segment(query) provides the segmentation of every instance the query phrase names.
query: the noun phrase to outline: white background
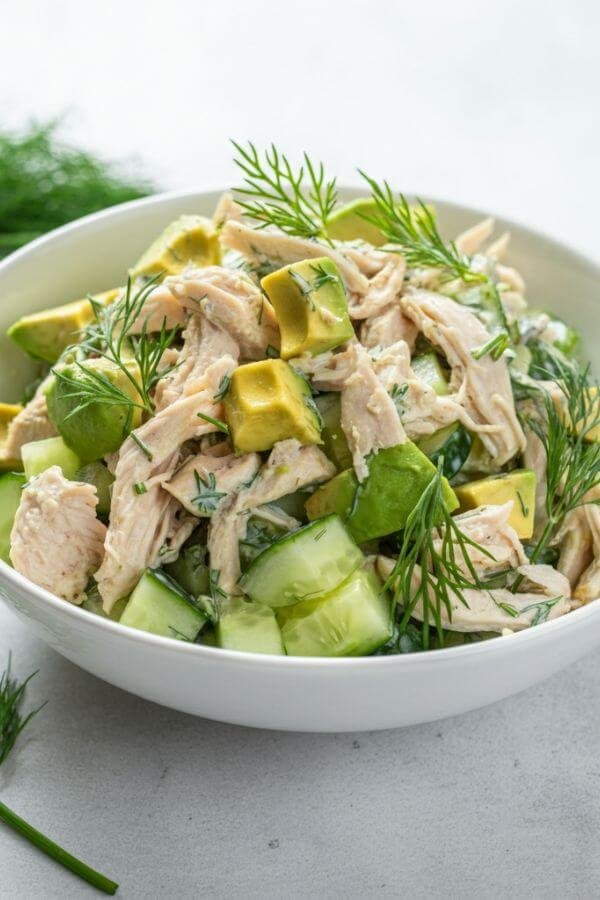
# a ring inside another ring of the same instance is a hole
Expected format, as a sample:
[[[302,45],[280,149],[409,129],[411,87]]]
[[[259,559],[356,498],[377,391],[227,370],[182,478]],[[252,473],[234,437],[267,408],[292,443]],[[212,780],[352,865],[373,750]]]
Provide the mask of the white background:
[[[483,711],[429,726],[366,736],[275,735],[205,722],[154,707],[104,685],[55,656],[1,608],[0,657],[12,646],[20,673],[41,668],[31,699],[51,699],[0,785],[5,801],[123,883],[120,896],[129,898],[214,897],[594,897],[600,892],[598,778],[600,668],[594,656],[524,695]],[[599,258],[597,213],[600,202],[600,5],[592,0],[409,2],[193,2],[36,2],[3,3],[0,24],[0,125],[68,113],[64,135],[111,158],[138,156],[142,169],[164,187],[223,185],[235,179],[227,138],[275,141],[293,155],[306,149],[350,183],[356,164],[400,187],[489,209],[536,226]],[[91,892],[0,828],[0,898],[92,897]]]

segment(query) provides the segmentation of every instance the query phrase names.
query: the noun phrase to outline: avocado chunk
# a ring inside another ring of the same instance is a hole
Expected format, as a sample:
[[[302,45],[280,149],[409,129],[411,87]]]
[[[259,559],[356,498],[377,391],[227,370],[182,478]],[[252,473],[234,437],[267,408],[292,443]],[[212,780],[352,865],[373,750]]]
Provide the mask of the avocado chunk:
[[[308,383],[286,362],[280,359],[267,359],[239,366],[232,374],[230,385],[223,402],[227,421],[236,454],[269,450],[276,442],[289,438],[295,438],[302,444],[320,444],[320,422]]]
[[[52,378],[46,391],[48,415],[68,446],[77,454],[83,463],[89,463],[119,449],[126,435],[141,423],[141,409],[117,400],[110,404],[93,401],[82,407],[77,384],[86,378],[86,369],[95,377],[100,377],[109,381],[134,401],[139,400],[139,396],[131,382],[121,368],[107,359],[101,357],[87,360],[79,366],[71,363],[61,366],[58,374]],[[131,367],[135,375],[136,365],[132,360]],[[63,380],[60,375],[66,376],[69,380]]]
[[[87,464],[81,467],[75,474],[75,480],[81,482],[92,484],[96,489],[98,500],[96,510],[99,515],[107,517],[110,512],[112,485],[115,479],[104,463],[98,460]]]
[[[377,205],[372,198],[359,198],[341,207],[332,214],[328,221],[327,230],[329,237],[335,240],[346,241],[361,240],[376,246],[380,246],[386,242],[385,235],[371,222],[366,219],[377,216]]]
[[[397,446],[381,450],[369,460],[369,475],[360,485],[353,469],[346,470],[319,487],[306,502],[306,509],[310,521],[335,512],[342,518],[357,543],[363,543],[401,530],[436,471],[435,466],[414,443],[408,441]],[[449,512],[457,508],[459,504],[455,494],[445,478],[443,484],[444,501]]]
[[[448,378],[438,356],[435,352],[428,352],[414,357],[411,362],[411,367],[417,378],[433,388],[437,395],[442,396],[449,394]]]
[[[340,472],[352,466],[352,457],[345,434],[341,426],[341,396],[339,392],[322,393],[314,399],[323,422],[321,434],[323,445],[323,450],[329,459],[335,464]]]
[[[9,328],[7,333],[20,348],[32,356],[52,364],[56,362],[67,346],[78,342],[81,330],[94,319],[93,307],[89,300],[84,298],[67,304],[22,317]],[[94,295],[94,300],[101,305],[108,305],[114,301],[121,291],[120,287]]]
[[[25,476],[28,480],[40,474],[55,465],[60,467],[65,478],[71,480],[76,480],[76,473],[81,466],[81,462],[77,455],[68,447],[62,437],[54,437],[26,443],[21,447],[21,452]]]
[[[318,599],[309,599],[278,611],[283,640],[288,655],[299,656],[327,656],[331,657],[362,656],[373,652],[389,640],[392,634],[391,610],[389,596],[383,589],[383,585],[374,573],[361,568],[330,593]]]
[[[5,458],[3,453],[8,433],[8,427],[10,423],[23,408],[20,404],[16,404],[0,403],[0,471],[19,470],[23,467],[20,459],[9,458]]]
[[[487,505],[500,505],[512,500],[513,506],[509,522],[521,539],[529,539],[533,536],[535,506],[536,476],[532,470],[523,469],[512,471],[503,475],[492,476],[468,483],[454,489],[460,503],[460,512]]]
[[[178,274],[190,263],[199,266],[218,265],[221,260],[221,254],[218,233],[211,220],[198,215],[183,215],[170,224],[142,255],[131,271],[132,279],[139,276],[170,275]]]
[[[288,359],[307,352],[314,355],[333,349],[354,336],[354,330],[348,314],[348,304],[342,277],[336,264],[326,257],[293,263],[266,276],[261,280],[261,285],[273,306],[281,332],[281,358]]]

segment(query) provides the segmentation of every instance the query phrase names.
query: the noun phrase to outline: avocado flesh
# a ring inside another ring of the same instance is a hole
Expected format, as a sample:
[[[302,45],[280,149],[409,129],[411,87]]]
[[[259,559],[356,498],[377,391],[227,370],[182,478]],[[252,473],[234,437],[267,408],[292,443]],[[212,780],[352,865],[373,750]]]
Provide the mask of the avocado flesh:
[[[321,435],[323,443],[323,450],[326,455],[336,466],[338,470],[342,471],[352,466],[352,457],[345,434],[341,426],[341,396],[339,392],[322,393],[315,399],[323,424]]]
[[[309,385],[282,359],[268,359],[239,366],[232,374],[229,388],[223,402],[227,421],[236,453],[260,452],[271,449],[276,442],[294,437],[302,444],[320,444],[320,428]]]
[[[377,215],[377,206],[373,198],[360,198],[345,205],[333,213],[328,222],[327,229],[328,236],[334,240],[347,241],[361,240],[376,246],[380,246],[386,242],[384,234],[373,224],[362,216],[373,217]]]
[[[218,265],[221,261],[221,252],[217,230],[210,219],[197,215],[183,215],[170,224],[142,255],[131,271],[132,279],[140,276],[171,275],[178,274],[190,263],[196,266]]]
[[[260,283],[274,309],[281,332],[281,359],[289,359],[307,352],[314,355],[333,349],[354,336],[354,330],[348,314],[347,298],[341,274],[335,263],[326,257],[297,262],[280,269],[264,277]]]
[[[49,416],[66,443],[77,455],[83,463],[89,463],[119,449],[126,435],[141,423],[141,409],[117,402],[111,404],[92,402],[80,409],[81,400],[75,385],[68,384],[55,376],[51,380],[46,391],[46,399]],[[133,400],[140,399],[134,387],[120,367],[103,358],[85,360],[82,367],[106,378]],[[86,377],[78,365],[66,364],[59,370],[77,383]],[[135,378],[136,364],[130,363]]]
[[[4,457],[4,447],[8,434],[8,428],[10,423],[23,408],[20,404],[16,404],[0,403],[0,472],[4,471],[19,470],[23,467],[20,459],[8,458]]]
[[[509,522],[521,539],[529,539],[533,536],[534,524],[536,484],[536,474],[531,470],[522,469],[513,471],[503,475],[492,476],[468,483],[455,488],[455,492],[460,504],[461,512],[488,505],[501,505],[509,501],[514,501]]]
[[[403,444],[381,450],[369,460],[369,475],[360,486],[353,468],[342,472],[318,488],[306,503],[308,518],[312,521],[335,511],[342,519],[358,544],[363,543],[396,532],[404,527],[408,517],[418,502],[425,488],[434,476],[436,471],[435,467],[416,445],[409,441]],[[444,478],[443,485],[443,494],[447,509],[450,513],[459,506],[455,493]]]
[[[7,333],[16,344],[29,355],[52,364],[56,362],[66,347],[79,341],[81,330],[94,319],[94,311],[88,299],[82,299],[67,304],[22,317],[9,328]],[[94,295],[94,300],[103,305],[108,305],[114,301],[121,291],[120,287]]]

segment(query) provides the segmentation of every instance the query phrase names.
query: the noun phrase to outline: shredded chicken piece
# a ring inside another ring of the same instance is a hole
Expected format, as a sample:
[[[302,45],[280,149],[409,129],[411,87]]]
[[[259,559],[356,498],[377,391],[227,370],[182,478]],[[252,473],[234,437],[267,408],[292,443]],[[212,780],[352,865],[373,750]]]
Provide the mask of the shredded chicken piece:
[[[289,360],[290,364],[311,379],[313,386],[320,391],[341,391],[348,377],[352,374],[354,357],[353,351],[347,350],[340,352],[329,351],[313,356],[309,353]]]
[[[149,553],[148,566],[152,568],[167,564],[174,561],[178,558],[181,547],[193,531],[197,524],[197,519],[186,511],[176,498],[172,498],[166,507],[164,515],[155,534]]]
[[[516,532],[509,522],[513,501],[504,504],[478,507],[454,517],[455,522],[465,536],[479,546],[469,547],[468,554],[474,569],[481,578],[496,572],[508,569],[514,569],[527,564],[527,558],[520,540]],[[457,545],[456,548],[456,563],[468,576],[469,570]],[[441,540],[437,539],[433,542],[439,552],[441,548]]]
[[[252,360],[264,358],[268,347],[279,348],[280,342],[278,325],[272,306],[252,280],[242,273],[219,266],[210,266],[202,268],[188,268],[179,275],[167,277],[162,287],[170,291],[180,304],[190,312],[200,312],[209,320],[228,334],[240,348],[241,357]]]
[[[227,356],[237,361],[239,354],[238,346],[231,336],[200,314],[196,313],[190,316],[187,327],[183,335],[183,346],[173,363],[177,366],[159,381],[155,393],[155,404],[157,411],[169,405],[181,395],[195,393],[208,367],[222,358]]]
[[[128,594],[151,561],[156,550],[156,535],[162,532],[164,520],[173,497],[161,487],[171,476],[176,466],[181,446],[187,441],[217,430],[215,425],[201,418],[199,413],[218,419],[222,414],[222,405],[213,401],[221,379],[235,368],[236,362],[230,357],[224,357],[207,368],[203,381],[198,381],[196,393],[182,396],[160,411],[127,438],[120,449],[113,489],[109,527],[106,535],[104,560],[96,576],[105,611],[109,612],[116,601]],[[138,493],[135,485],[143,485],[146,492]]]
[[[592,534],[589,525],[585,507],[581,506],[567,513],[563,523],[555,538],[554,543],[560,547],[560,554],[557,566],[558,570],[567,577],[572,587],[575,588],[583,574],[591,564],[594,558]]]
[[[567,579],[555,572],[552,586],[562,589],[550,596],[545,592],[512,593],[510,589],[494,588],[486,591],[469,588],[462,591],[465,603],[450,591],[451,619],[444,604],[439,605],[440,620],[444,628],[460,632],[494,631],[502,634],[504,630],[519,631],[543,621],[552,620],[570,611],[570,589]],[[395,560],[380,555],[377,560],[377,566],[380,576],[386,581],[392,576]],[[531,580],[531,569],[546,569],[546,566],[524,566],[517,569]],[[420,599],[413,612],[413,617],[423,622],[423,604]],[[420,571],[415,567],[411,588],[416,591],[420,583]],[[432,595],[430,603],[435,604],[436,600]],[[544,578],[543,574],[537,577]]]
[[[368,475],[367,457],[372,453],[384,448],[395,446],[404,443],[407,439],[397,408],[375,373],[371,360],[366,350],[358,342],[348,348],[347,352],[351,366],[351,373],[345,381],[341,396],[341,425],[349,445],[357,478],[362,482]]]
[[[417,377],[410,365],[410,350],[405,341],[399,341],[376,353],[373,362],[373,368],[388,393],[396,387],[406,386],[406,392],[400,401],[400,417],[407,436],[414,440],[434,432],[457,421],[470,423],[462,408],[453,397],[438,396],[433,388]]]
[[[488,246],[484,251],[485,256],[494,261],[501,261],[507,253],[510,242],[510,232],[505,232],[491,243]]]
[[[209,525],[208,546],[211,568],[219,573],[219,587],[227,593],[235,593],[240,575],[239,542],[244,538],[248,519],[253,508],[262,507],[311,484],[317,484],[327,480],[335,474],[335,467],[316,446],[302,446],[293,438],[275,444],[267,462],[250,485],[230,495],[218,508]]]
[[[361,327],[360,335],[361,343],[368,349],[378,347],[385,348],[403,340],[408,344],[411,354],[414,349],[418,331],[417,327],[403,312],[398,302],[389,305],[373,315],[365,319]]]
[[[456,239],[454,243],[459,253],[469,255],[469,256],[479,252],[492,235],[494,228],[494,218],[488,217],[462,232]]]
[[[478,360],[472,356],[472,351],[482,346],[491,337],[484,326],[471,311],[448,297],[419,289],[409,289],[401,299],[403,309],[428,339],[444,353],[452,370],[451,384],[454,399],[463,407],[473,423],[483,444],[500,466],[525,449],[526,440],[516,414],[507,364],[504,359],[494,360],[488,355]]]
[[[360,271],[355,263],[347,258],[340,248],[333,248],[326,244],[285,234],[277,229],[267,228],[258,230],[239,222],[228,221],[221,232],[221,243],[226,248],[237,251],[256,266],[271,262],[276,264],[275,268],[307,259],[313,259],[325,256],[331,259],[338,266],[348,292],[352,294],[365,295],[368,289],[368,280]]]
[[[406,264],[404,257],[396,253],[388,253],[371,248],[359,249],[344,246],[343,251],[346,257],[354,261],[357,267],[368,279],[368,287],[365,293],[350,294],[348,310],[350,317],[354,319],[367,319],[381,313],[398,299],[403,289]]]
[[[188,317],[188,312],[171,293],[160,285],[148,294],[140,311],[128,330],[128,334],[140,334],[144,328],[147,333],[160,331],[164,325],[166,329],[171,330],[176,327],[184,327]]]
[[[106,528],[96,517],[97,494],[94,485],[66,480],[59,466],[52,466],[28,483],[24,488],[12,528],[10,556],[14,568],[37,585],[74,604],[82,603],[87,580],[100,564],[103,556]]]
[[[196,516],[212,516],[226,496],[252,481],[261,466],[261,459],[258,453],[249,453],[237,458],[232,454],[225,456],[216,456],[201,454],[192,457],[163,486],[170,493],[191,513]],[[201,504],[201,487],[208,491],[207,484],[212,492],[223,496],[214,498],[212,502]],[[212,485],[211,475],[215,479]],[[197,480],[200,479],[200,487]]]
[[[301,526],[300,521],[289,515],[282,510],[272,505],[256,506],[249,509],[249,517],[257,517],[270,524],[272,524],[287,531],[292,531]]]
[[[236,221],[241,221],[243,214],[243,209],[235,200],[230,192],[224,192],[221,196],[218,202],[213,215],[213,223],[216,228],[221,228],[226,222],[231,220]]]
[[[0,463],[3,459],[7,461],[21,458],[21,449],[24,444],[56,436],[58,432],[48,416],[45,393],[52,377],[50,374],[38,387],[33,397],[15,417],[9,422],[6,440],[0,452]]]
[[[585,496],[590,501],[582,507],[584,513],[592,544],[592,560],[581,576],[574,591],[574,598],[581,603],[587,603],[600,597],[600,507],[597,502],[600,497],[600,484]]]

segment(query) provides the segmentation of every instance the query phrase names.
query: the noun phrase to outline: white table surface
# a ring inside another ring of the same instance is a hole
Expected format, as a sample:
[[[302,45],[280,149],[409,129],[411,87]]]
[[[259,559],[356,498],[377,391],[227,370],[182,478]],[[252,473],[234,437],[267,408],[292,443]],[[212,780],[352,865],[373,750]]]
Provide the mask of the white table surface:
[[[30,700],[49,700],[0,782],[1,795],[9,805],[121,883],[120,896],[130,898],[431,897],[595,897],[600,893],[600,755],[600,666],[597,654],[517,698],[462,717],[394,732],[328,736],[270,733],[211,723],[154,706],[102,683],[53,654],[4,609],[0,610],[0,658],[11,648],[20,674],[39,667]],[[20,2],[4,9],[0,34],[0,123],[13,124],[70,111],[64,134],[113,158],[136,154],[165,187],[225,185],[234,178],[227,137],[276,142],[294,154],[306,148],[350,182],[356,163],[402,187],[498,211],[547,231],[598,258],[600,123],[598,114],[600,9],[594,1],[545,2],[357,2],[251,3],[153,2]],[[90,897],[93,892],[4,829],[0,829],[0,898]]]

